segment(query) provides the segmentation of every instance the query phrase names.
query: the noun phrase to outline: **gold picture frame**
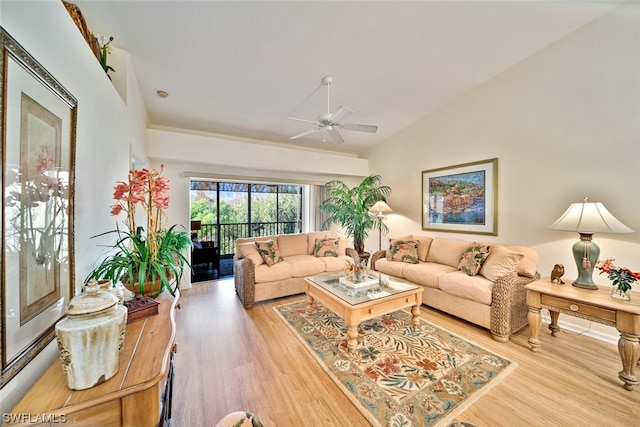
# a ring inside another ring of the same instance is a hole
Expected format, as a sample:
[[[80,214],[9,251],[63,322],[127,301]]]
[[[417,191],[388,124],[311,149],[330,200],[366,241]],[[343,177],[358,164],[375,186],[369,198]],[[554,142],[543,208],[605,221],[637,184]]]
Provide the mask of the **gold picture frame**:
[[[422,229],[427,230],[473,234],[498,235],[498,158],[422,171]]]
[[[0,263],[2,279],[0,310],[2,317],[0,332],[2,339],[0,343],[2,368],[0,382],[1,389],[46,346],[55,338],[55,325],[63,316],[66,307],[73,294],[74,262],[73,227],[77,101],[59,82],[14,39],[0,26],[0,80],[2,87],[0,94],[2,181],[2,224]]]

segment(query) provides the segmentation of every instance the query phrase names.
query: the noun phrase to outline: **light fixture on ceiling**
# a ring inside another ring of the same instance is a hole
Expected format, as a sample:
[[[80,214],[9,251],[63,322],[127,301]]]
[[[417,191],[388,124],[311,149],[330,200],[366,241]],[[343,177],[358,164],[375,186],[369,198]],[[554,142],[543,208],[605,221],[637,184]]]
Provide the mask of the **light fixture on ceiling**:
[[[158,90],[157,93],[158,96],[162,98],[167,98],[169,96],[168,92],[167,92],[163,90]]]
[[[586,289],[594,290],[598,289],[591,277],[600,253],[600,248],[592,240],[592,235],[597,232],[612,233],[629,233],[633,231],[618,220],[599,202],[589,202],[587,197],[581,203],[572,203],[562,216],[548,228],[553,230],[579,232],[580,240],[573,245],[573,253],[578,272],[578,278],[573,282],[574,286]]]

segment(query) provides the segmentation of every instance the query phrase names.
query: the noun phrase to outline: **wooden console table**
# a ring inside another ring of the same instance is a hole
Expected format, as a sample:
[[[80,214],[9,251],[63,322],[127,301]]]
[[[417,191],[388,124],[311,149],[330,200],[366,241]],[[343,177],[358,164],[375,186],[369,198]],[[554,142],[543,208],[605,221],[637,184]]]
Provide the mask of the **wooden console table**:
[[[531,335],[528,341],[532,351],[537,351],[541,345],[538,338],[541,325],[541,307],[549,309],[551,320],[549,328],[553,337],[561,329],[557,326],[559,314],[562,313],[615,327],[621,333],[618,346],[623,368],[619,373],[619,378],[623,381],[625,390],[633,390],[633,386],[639,384],[634,372],[640,356],[640,292],[631,292],[631,301],[622,301],[611,298],[610,294],[611,288],[603,287],[597,290],[587,290],[572,286],[571,281],[565,280],[566,284],[560,285],[551,282],[549,276],[525,285],[527,292],[527,303],[529,307],[528,320],[531,331]]]
[[[163,425],[171,417],[172,357],[176,349],[174,341],[176,331],[174,313],[177,307],[178,295],[174,298],[166,292],[155,299],[160,302],[158,315],[148,317],[127,325],[123,350],[120,356],[120,367],[118,373],[106,382],[86,390],[74,391],[67,387],[60,361],[56,360],[13,410],[11,414],[19,418],[22,425],[50,425],[49,421],[54,420],[58,422],[84,426],[113,426],[138,427]]]

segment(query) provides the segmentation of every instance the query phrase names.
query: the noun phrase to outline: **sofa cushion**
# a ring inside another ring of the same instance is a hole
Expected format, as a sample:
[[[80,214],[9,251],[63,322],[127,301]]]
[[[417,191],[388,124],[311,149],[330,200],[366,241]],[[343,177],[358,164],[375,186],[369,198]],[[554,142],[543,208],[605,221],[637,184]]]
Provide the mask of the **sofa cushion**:
[[[394,240],[389,250],[390,257],[387,258],[391,261],[398,261],[416,264],[419,262],[418,257],[418,242],[414,240]]]
[[[291,278],[293,274],[293,270],[292,266],[287,262],[283,261],[270,266],[266,265],[268,264],[263,264],[255,268],[255,282],[258,283],[272,282],[286,279]]]
[[[320,259],[311,255],[303,254],[298,255],[293,255],[285,257],[285,261],[291,265],[292,269],[292,277],[305,277],[315,275],[325,271],[325,264]]]
[[[325,264],[325,271],[330,272],[337,272],[344,271],[347,264],[352,264],[354,260],[350,257],[345,255],[341,255],[337,257],[328,257],[316,258],[321,261]]]
[[[440,277],[446,274],[457,270],[457,268],[442,264],[423,262],[418,263],[420,264],[410,264],[406,265],[402,272],[405,279],[420,285],[427,287],[437,288]],[[379,264],[376,261],[376,270]]]
[[[480,274],[492,282],[505,275],[515,274],[516,268],[524,256],[524,253],[513,251],[505,246],[497,243],[490,248],[489,255],[480,270],[479,274]]]
[[[245,243],[238,243],[238,249],[242,258],[247,258],[253,262],[254,266],[257,266],[263,264],[264,260],[259,252],[257,247],[254,242],[249,242]]]
[[[328,257],[326,256],[335,257],[339,256],[338,250],[339,242],[339,238],[321,238],[316,240],[315,246],[313,254],[316,257]]]
[[[428,236],[414,236],[413,240],[418,240],[418,257],[420,261],[427,261],[427,257],[433,238]]]
[[[444,275],[439,278],[438,286],[442,291],[455,296],[487,305],[491,305],[492,299],[492,291],[494,283],[481,275],[469,276],[465,273],[461,271],[456,271]]]
[[[479,243],[473,243],[463,253],[458,264],[458,268],[468,275],[471,276],[475,276],[480,270],[489,253],[490,246]]]
[[[375,266],[376,271],[396,277],[403,278],[403,269],[407,266],[413,265],[407,263],[392,261],[386,258],[381,258],[376,261]]]
[[[290,255],[307,254],[307,234],[303,233],[293,234],[279,235],[277,239],[277,243],[280,254],[284,257],[290,256]]]
[[[507,245],[508,248],[516,252],[520,252],[524,254],[523,258],[516,268],[516,273],[519,275],[531,278],[533,278],[537,272],[539,257],[537,251],[529,247],[521,246]]]
[[[469,246],[469,242],[455,239],[438,238],[434,238],[431,244],[427,257],[427,261],[451,266],[457,268],[462,254]]]
[[[272,266],[278,263],[283,260],[277,244],[272,240],[268,240],[266,241],[261,241],[255,242],[256,247],[257,247],[260,254],[265,262],[268,266]]]
[[[343,256],[346,255],[346,250],[348,243],[349,239],[345,237],[339,237],[339,241],[338,250],[339,256]]]

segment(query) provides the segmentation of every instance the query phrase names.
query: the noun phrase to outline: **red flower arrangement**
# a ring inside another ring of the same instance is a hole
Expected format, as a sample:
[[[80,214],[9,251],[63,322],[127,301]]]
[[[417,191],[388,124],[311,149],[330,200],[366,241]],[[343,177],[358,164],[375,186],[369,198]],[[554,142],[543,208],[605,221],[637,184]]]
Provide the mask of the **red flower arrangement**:
[[[605,261],[598,260],[595,267],[600,270],[600,274],[606,273],[613,284],[615,286],[622,292],[626,292],[631,289],[632,283],[640,279],[640,273],[634,272],[625,267],[619,267],[613,264],[614,259],[608,257]]]
[[[130,170],[127,182],[117,182],[113,194],[116,203],[111,206],[111,214],[115,216],[125,212],[128,231],[124,231],[119,228],[102,234],[117,233],[117,241],[114,247],[115,251],[90,273],[86,280],[95,279],[109,279],[113,282],[121,281],[128,287],[138,293],[146,293],[155,296],[165,289],[173,293],[188,261],[186,257],[187,251],[192,245],[190,235],[184,230],[176,230],[176,224],[166,228],[167,216],[165,210],[169,205],[169,180],[162,176],[163,166],[159,170],[153,169]],[[137,224],[136,208],[143,208],[146,219],[146,228]],[[146,284],[152,284],[160,281],[159,285],[153,285],[150,293],[145,289]]]

